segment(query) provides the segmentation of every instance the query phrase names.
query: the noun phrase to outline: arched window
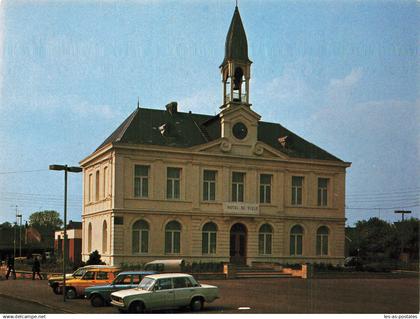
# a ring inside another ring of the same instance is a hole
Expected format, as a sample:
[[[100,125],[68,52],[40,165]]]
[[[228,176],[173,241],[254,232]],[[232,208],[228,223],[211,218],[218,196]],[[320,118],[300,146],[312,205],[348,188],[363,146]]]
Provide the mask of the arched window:
[[[90,222],[88,225],[88,252],[89,254],[92,250],[92,225]]]
[[[328,254],[328,241],[329,231],[327,227],[326,226],[322,226],[318,228],[317,232],[316,251],[317,255],[323,256],[327,256]]]
[[[272,235],[273,231],[271,226],[268,224],[264,224],[260,227],[259,232],[259,254],[262,255],[270,255],[272,252]]]
[[[107,252],[107,223],[104,219],[103,223],[102,234],[102,252],[105,253]]]
[[[180,253],[181,225],[176,221],[171,221],[166,225],[165,232],[165,253],[174,254]]]
[[[132,252],[135,253],[148,253],[149,231],[149,225],[146,221],[142,220],[138,220],[133,224],[132,229]]]
[[[298,256],[302,255],[303,247],[303,230],[302,226],[298,225],[296,225],[291,229],[290,236],[290,255],[294,256]]]
[[[203,226],[202,231],[202,254],[212,254],[216,253],[217,231],[217,226],[216,224],[212,222],[208,222]]]

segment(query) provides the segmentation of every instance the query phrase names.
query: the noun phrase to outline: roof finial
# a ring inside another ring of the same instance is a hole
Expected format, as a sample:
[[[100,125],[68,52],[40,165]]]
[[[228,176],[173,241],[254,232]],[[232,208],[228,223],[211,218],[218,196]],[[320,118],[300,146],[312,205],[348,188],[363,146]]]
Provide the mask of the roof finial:
[[[238,0],[236,0],[236,7],[238,7]]]
[[[138,96],[137,107],[138,108],[140,108],[139,102],[139,98]]]

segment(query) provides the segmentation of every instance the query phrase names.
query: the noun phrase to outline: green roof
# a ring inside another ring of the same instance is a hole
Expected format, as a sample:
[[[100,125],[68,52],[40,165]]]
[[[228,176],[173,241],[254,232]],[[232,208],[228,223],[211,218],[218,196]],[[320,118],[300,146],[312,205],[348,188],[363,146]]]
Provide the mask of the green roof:
[[[109,143],[135,145],[154,145],[183,148],[186,148],[207,143],[221,138],[221,127],[219,115],[214,116],[182,112],[143,108],[138,108],[96,149],[98,150]],[[324,150],[300,137],[279,124],[259,121],[258,124],[258,140],[286,154],[290,157],[321,160],[342,161]],[[285,147],[282,146],[278,139],[287,136]]]

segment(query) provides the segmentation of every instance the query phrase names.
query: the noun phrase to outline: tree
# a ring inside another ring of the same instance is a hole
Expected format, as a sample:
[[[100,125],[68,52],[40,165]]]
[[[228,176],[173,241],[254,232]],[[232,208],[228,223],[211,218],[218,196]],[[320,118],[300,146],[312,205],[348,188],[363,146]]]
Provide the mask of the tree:
[[[13,227],[11,223],[9,222],[5,222],[1,224],[0,223],[0,228],[3,229],[11,229]]]
[[[30,215],[29,220],[29,225],[34,228],[36,228],[41,235],[43,245],[47,248],[52,248],[54,245],[54,232],[62,228],[63,222],[60,217],[58,212],[54,211],[40,211],[34,213]]]
[[[385,258],[398,259],[404,247],[404,252],[409,254],[411,260],[418,260],[419,256],[419,219],[412,218],[403,222],[390,223],[375,217],[368,220],[358,221],[355,227],[351,228],[346,228],[346,236],[351,239],[349,250],[350,255],[358,255],[361,257],[369,259],[383,259]]]
[[[366,258],[396,258],[398,255],[398,246],[394,243],[398,242],[394,225],[390,224],[385,221],[375,217],[368,220],[358,221],[353,231],[349,234],[352,241],[350,250],[353,255],[358,248],[359,250],[357,254]]]
[[[86,263],[86,265],[102,265],[106,263],[101,261],[101,256],[97,250],[96,250],[89,254],[89,258]]]
[[[58,212],[54,211],[39,211],[41,212],[36,212],[30,215],[29,220],[29,224],[32,226],[38,225],[41,226],[46,226],[54,228],[55,230],[59,229],[63,226],[63,222],[60,217]]]

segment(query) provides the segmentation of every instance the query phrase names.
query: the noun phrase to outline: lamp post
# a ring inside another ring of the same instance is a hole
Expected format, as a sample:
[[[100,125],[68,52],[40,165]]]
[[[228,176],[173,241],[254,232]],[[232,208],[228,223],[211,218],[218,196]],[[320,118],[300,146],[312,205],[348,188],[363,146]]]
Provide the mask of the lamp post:
[[[19,257],[22,257],[22,244],[21,246],[22,238],[21,234],[22,218],[22,214],[18,214],[17,216],[19,219]]]
[[[62,244],[63,252],[63,300],[65,303],[66,299],[66,268],[65,270],[66,262],[66,250],[67,228],[67,176],[68,172],[70,172],[77,173],[82,172],[82,168],[74,166],[68,167],[70,166],[64,165],[50,165],[49,168],[51,170],[64,171],[64,225],[63,246]]]

